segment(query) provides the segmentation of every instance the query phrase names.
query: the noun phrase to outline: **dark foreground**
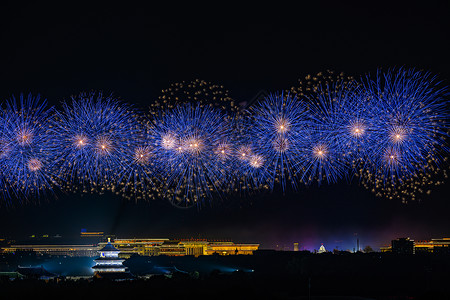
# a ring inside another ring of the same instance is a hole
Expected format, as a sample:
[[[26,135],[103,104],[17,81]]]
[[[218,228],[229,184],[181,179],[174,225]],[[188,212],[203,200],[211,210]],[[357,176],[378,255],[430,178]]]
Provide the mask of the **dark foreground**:
[[[131,281],[114,282],[100,279],[74,281],[61,278],[49,281],[35,280],[18,280],[12,281],[2,277],[0,288],[2,296],[10,293],[15,297],[64,299],[68,297],[106,299],[105,297],[128,299],[136,297],[143,297],[151,299],[307,299],[311,294],[311,299],[450,299],[450,255],[408,255],[404,256],[375,253],[369,254],[315,254],[287,252],[268,252],[250,256],[191,258],[158,258],[174,265],[193,262],[232,266],[246,266],[236,271],[228,272],[218,269],[208,273],[195,271],[183,272],[176,272],[170,275],[156,275],[146,279],[141,278]],[[131,260],[131,263],[139,264],[139,259]]]

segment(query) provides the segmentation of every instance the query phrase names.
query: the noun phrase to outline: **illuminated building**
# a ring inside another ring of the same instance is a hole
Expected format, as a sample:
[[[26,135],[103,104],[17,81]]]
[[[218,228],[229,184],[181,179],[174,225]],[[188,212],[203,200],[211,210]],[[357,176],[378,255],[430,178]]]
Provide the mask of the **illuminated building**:
[[[182,256],[186,255],[185,247],[179,242],[177,241],[170,241],[163,243],[159,248],[159,255],[176,256]]]
[[[89,232],[85,229],[81,229],[80,236],[83,237],[102,237],[104,236],[104,232]]]
[[[96,256],[98,249],[97,245],[10,245],[7,247],[3,247],[1,252],[6,253],[13,254],[19,252],[33,252],[39,255],[64,256],[75,257],[85,256],[90,257]]]
[[[120,257],[129,257],[134,254],[145,256],[154,256],[159,255],[160,251],[160,246],[164,243],[170,240],[165,238],[158,239],[154,239],[147,238],[143,239],[114,239],[113,243],[116,248],[120,250]],[[99,243],[100,247],[106,243]]]
[[[187,255],[191,255],[195,256],[204,255],[208,255],[207,250],[207,249],[209,242],[205,240],[204,241],[200,240],[192,241],[189,240],[185,241],[181,241],[185,249],[186,256]]]
[[[413,253],[450,253],[450,238],[445,238],[426,240],[415,241],[408,238],[400,238],[392,241],[391,246],[380,247],[381,252],[406,253],[412,254]]]
[[[108,240],[108,243],[100,250],[98,252],[101,256],[94,260],[96,264],[92,268],[96,272],[101,274],[102,273],[111,272],[115,273],[120,272],[125,272],[126,268],[123,264],[124,259],[119,258],[120,251],[111,244],[110,240]]]
[[[450,238],[441,238],[439,239],[432,239],[429,241],[416,241],[415,244],[415,249],[416,253],[422,252],[443,253],[450,253]]]
[[[294,243],[294,251],[299,251],[299,243]]]
[[[252,255],[254,251],[258,250],[260,244],[236,244],[232,242],[212,242],[207,245],[206,251],[206,255],[218,254],[223,255]]]
[[[258,250],[260,244],[248,244],[236,243],[228,241],[209,241],[205,239],[198,239],[172,240],[165,238],[145,238],[141,239],[114,239],[111,243],[120,253],[120,258],[128,258],[133,255],[148,256],[156,256],[160,255],[175,256],[196,256],[217,254],[222,255],[252,255],[254,251]],[[13,253],[23,251],[27,251],[34,252],[39,255],[70,256],[87,256],[91,257],[96,256],[100,248],[107,246],[106,241],[88,245],[51,245],[47,244],[41,245],[7,245],[0,250],[5,253]]]
[[[324,247],[323,243],[322,243],[318,251],[318,253],[325,253],[326,251],[325,247]]]
[[[154,239],[115,239],[113,243],[121,252],[120,257],[129,257],[134,254],[145,256],[156,256],[160,255],[175,256],[181,256],[190,255],[194,256],[218,254],[221,255],[250,255],[259,248],[259,244],[236,244],[232,242],[221,242],[202,240],[200,239],[196,240],[192,239],[184,240]],[[98,245],[104,244],[103,242]]]

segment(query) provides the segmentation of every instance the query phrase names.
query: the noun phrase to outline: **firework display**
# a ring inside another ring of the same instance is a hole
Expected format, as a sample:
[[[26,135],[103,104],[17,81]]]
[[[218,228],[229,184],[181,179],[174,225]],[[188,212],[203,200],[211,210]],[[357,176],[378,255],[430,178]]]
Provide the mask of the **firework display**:
[[[163,113],[160,118],[155,119],[154,135],[156,159],[163,172],[163,179],[165,186],[165,191],[169,192],[171,202],[178,207],[189,207],[196,204],[223,189],[226,184],[226,173],[230,172],[229,166],[230,160],[228,146],[230,142],[231,128],[228,117],[219,110],[206,106],[185,104],[178,106]]]
[[[290,182],[295,189],[298,179],[298,174],[302,174],[301,158],[304,154],[305,140],[309,138],[310,124],[307,119],[306,109],[296,96],[285,95],[282,93],[278,95],[269,95],[266,100],[251,107],[249,132],[247,136],[248,140],[248,144],[252,141],[256,142],[254,146],[256,152],[246,156],[244,152],[242,157],[248,159],[244,162],[249,165],[249,168],[257,170],[258,174],[257,182],[262,182],[266,181],[273,190],[275,183],[280,183],[283,190],[286,188],[286,183]]]
[[[112,191],[125,197],[137,199],[166,198],[176,207],[198,207],[237,191],[276,190],[297,190],[303,185],[356,181],[379,196],[401,199],[404,203],[409,199],[415,200],[418,193],[430,193],[431,186],[441,184],[446,174],[448,148],[447,143],[449,124],[447,89],[426,72],[400,69],[383,72],[357,80],[330,72],[309,76],[297,87],[285,92],[271,94],[246,109],[237,106],[224,87],[199,80],[174,84],[163,92],[147,114],[141,114],[127,104],[100,93],[83,93],[62,104],[62,109],[46,108],[46,102],[30,95],[6,101],[0,110],[0,196],[8,201],[14,198],[27,199],[59,190],[90,192]]]
[[[57,136],[51,133],[51,124],[53,121],[53,108],[47,109],[45,101],[40,101],[40,97],[33,97],[32,95],[24,96],[22,94],[18,100],[14,98],[7,102],[2,112],[2,129],[0,135],[0,149],[1,174],[3,186],[3,193],[16,196],[23,199],[27,199],[31,196],[38,196],[52,190],[55,185],[55,180],[58,170],[55,163],[55,159],[57,151]]]
[[[373,138],[367,158],[366,168],[359,170],[366,186],[381,194],[391,193],[405,201],[407,194],[414,200],[416,193],[422,192],[433,183],[430,174],[441,172],[439,167],[446,158],[442,156],[448,152],[445,139],[448,134],[448,105],[445,98],[446,92],[444,88],[439,88],[435,78],[428,73],[408,70],[397,72],[378,73],[375,79],[367,78],[362,83],[359,98],[363,99],[372,110],[372,118],[374,130],[371,134]]]
[[[56,161],[59,167],[59,177],[64,182],[68,183],[66,188],[81,188],[85,191],[102,191],[115,188],[120,181],[129,182],[129,172],[135,169],[136,156],[144,155],[143,151],[139,154],[139,147],[145,148],[147,141],[143,137],[142,131],[139,127],[135,114],[128,105],[122,104],[110,96],[105,97],[101,94],[89,93],[74,97],[70,103],[64,102],[62,111],[56,113],[53,131],[58,141],[58,152]]]

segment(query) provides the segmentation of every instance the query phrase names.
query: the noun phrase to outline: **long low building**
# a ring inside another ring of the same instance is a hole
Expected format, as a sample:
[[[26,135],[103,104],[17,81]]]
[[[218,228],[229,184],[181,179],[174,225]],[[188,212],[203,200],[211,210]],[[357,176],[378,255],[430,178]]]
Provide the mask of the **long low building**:
[[[400,254],[429,253],[450,253],[450,238],[443,238],[427,240],[422,240],[416,241],[409,238],[400,238],[392,241],[390,246],[380,247],[381,252],[391,252]]]
[[[84,256],[92,257],[97,256],[98,246],[99,245],[40,245],[32,244],[34,245],[12,245],[5,247],[1,249],[3,253],[31,252],[33,252],[39,255],[67,256],[74,257],[86,257]]]
[[[190,239],[184,240],[172,240],[164,238],[158,239],[149,238],[147,239],[115,239],[112,243],[116,248],[120,250],[120,256],[126,258],[133,255],[148,256],[157,256],[161,255],[174,256],[184,256],[189,255],[193,256],[208,255],[252,255],[254,251],[258,250],[260,244],[245,244],[226,241],[219,241],[197,240]],[[39,255],[68,256],[74,257],[77,256],[87,256],[92,257],[97,256],[97,251],[106,245],[106,241],[93,245],[60,245],[52,244],[40,245],[36,244],[14,245],[10,245],[0,249],[4,253],[13,253],[26,251],[29,252],[34,252]]]
[[[193,255],[191,256],[210,255],[216,254],[219,255],[252,255],[254,251],[258,250],[260,244],[235,244],[234,242],[212,241],[197,239],[178,240],[160,239],[115,239],[113,242],[114,246],[121,251],[120,255],[124,257],[128,257],[134,254],[145,256],[155,256],[159,255],[178,256]],[[107,243],[101,243],[98,245],[104,245]]]

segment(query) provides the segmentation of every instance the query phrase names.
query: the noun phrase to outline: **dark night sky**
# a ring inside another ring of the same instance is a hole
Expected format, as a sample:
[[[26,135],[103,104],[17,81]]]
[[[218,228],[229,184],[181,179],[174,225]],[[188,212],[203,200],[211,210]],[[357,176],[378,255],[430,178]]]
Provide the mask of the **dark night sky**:
[[[275,91],[296,85],[298,78],[329,69],[357,77],[382,67],[415,67],[433,72],[450,85],[449,4],[426,5],[424,0],[421,6],[407,3],[397,7],[376,2],[371,5],[322,3],[293,7],[260,6],[256,8],[232,7],[189,7],[91,6],[46,6],[40,3],[29,5],[0,7],[0,98],[6,99],[21,92],[39,93],[53,105],[81,91],[98,90],[109,92],[143,109],[157,97],[160,91],[171,83],[198,78],[224,85],[238,101],[250,100],[259,90]],[[450,236],[449,204],[448,197],[450,186],[449,182],[434,189],[432,195],[421,202],[404,205],[397,202],[377,198],[357,185],[337,184],[318,188],[310,187],[291,195],[272,194],[258,196],[202,209],[178,210],[166,202],[130,203],[112,195],[60,195],[58,200],[41,200],[40,204],[25,205],[0,210],[0,235],[20,238],[30,234],[59,233],[66,236],[76,236],[81,228],[104,231],[123,237],[195,237],[226,238],[247,242],[261,242],[264,247],[274,247],[277,243],[289,245],[296,241],[309,248],[318,248],[323,241],[327,247],[352,248],[353,233],[358,232],[362,243],[376,247],[398,236],[410,236],[416,239]]]

